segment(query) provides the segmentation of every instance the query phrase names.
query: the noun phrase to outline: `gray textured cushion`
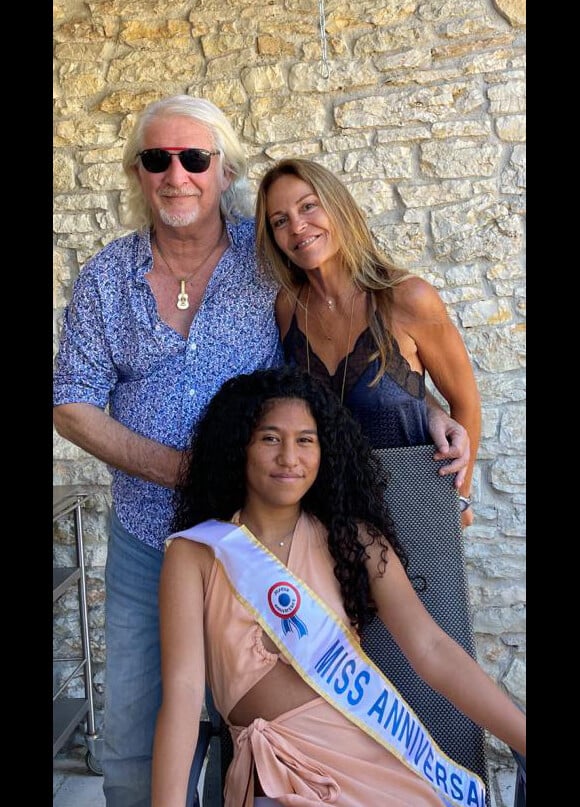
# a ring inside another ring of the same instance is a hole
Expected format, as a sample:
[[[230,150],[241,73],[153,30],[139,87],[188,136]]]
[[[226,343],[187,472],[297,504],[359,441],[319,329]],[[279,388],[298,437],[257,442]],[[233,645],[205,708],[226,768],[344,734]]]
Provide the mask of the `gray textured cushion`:
[[[428,583],[426,591],[418,593],[424,605],[439,625],[475,658],[475,650],[466,574],[458,496],[453,484],[453,475],[440,477],[436,471],[444,462],[433,461],[434,445],[374,450],[383,467],[388,473],[387,498],[398,535],[409,556],[409,573],[423,575]],[[362,636],[363,648],[394,685],[422,721],[442,750],[455,761],[479,775],[487,786],[488,782],[483,731],[417,676],[382,622],[376,618]]]

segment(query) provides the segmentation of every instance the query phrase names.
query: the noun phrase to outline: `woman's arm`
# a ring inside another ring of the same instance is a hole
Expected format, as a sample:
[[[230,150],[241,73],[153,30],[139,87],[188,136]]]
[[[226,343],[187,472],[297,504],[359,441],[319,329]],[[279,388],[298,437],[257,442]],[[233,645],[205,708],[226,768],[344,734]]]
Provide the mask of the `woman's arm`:
[[[472,720],[524,756],[526,752],[525,715],[465,650],[441,629],[423,606],[394,551],[389,550],[386,569],[382,577],[377,577],[378,547],[374,545],[368,550],[371,557],[367,564],[371,581],[371,589],[380,617],[415,670],[427,684],[440,693]]]
[[[471,362],[461,335],[449,317],[445,304],[434,287],[420,278],[413,278],[397,286],[397,317],[405,332],[414,342],[419,360],[439,392],[448,404],[451,417],[465,428],[469,436],[470,456],[465,475],[459,491],[463,496],[470,496],[473,472],[481,435],[481,401]]]
[[[167,549],[161,572],[159,596],[162,688],[163,696],[157,719],[153,751],[151,807],[185,807],[190,769],[198,737],[199,724],[205,691],[204,618],[204,569],[208,563],[208,549],[186,539],[176,538]]]

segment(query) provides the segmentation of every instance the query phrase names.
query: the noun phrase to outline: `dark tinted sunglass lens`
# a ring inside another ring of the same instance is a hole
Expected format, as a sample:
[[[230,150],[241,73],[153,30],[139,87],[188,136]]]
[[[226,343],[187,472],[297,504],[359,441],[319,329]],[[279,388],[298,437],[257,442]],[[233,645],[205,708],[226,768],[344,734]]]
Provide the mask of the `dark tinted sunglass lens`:
[[[167,151],[160,149],[149,149],[141,153],[141,159],[143,166],[148,172],[159,173],[167,170],[171,161],[171,156]]]
[[[206,171],[210,165],[211,155],[207,152],[205,152],[198,149],[188,149],[180,152],[180,159],[183,166],[188,172],[195,173],[200,173]]]

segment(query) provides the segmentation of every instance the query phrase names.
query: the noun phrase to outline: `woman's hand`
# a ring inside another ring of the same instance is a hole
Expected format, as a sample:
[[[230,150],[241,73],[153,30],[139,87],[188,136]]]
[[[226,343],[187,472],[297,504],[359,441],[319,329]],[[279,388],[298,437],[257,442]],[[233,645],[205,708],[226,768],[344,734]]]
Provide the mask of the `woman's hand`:
[[[450,460],[438,470],[440,475],[456,474],[454,482],[455,488],[460,489],[464,481],[470,457],[470,440],[466,429],[446,413],[443,409],[433,402],[428,402],[427,412],[428,416],[428,426],[431,438],[436,447],[436,451],[434,455],[434,460]]]

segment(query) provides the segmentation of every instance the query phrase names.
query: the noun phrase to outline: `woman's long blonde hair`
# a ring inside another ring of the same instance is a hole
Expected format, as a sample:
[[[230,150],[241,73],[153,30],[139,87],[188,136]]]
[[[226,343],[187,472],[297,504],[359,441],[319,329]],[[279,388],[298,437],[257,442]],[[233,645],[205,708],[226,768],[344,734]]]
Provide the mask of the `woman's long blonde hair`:
[[[370,385],[375,385],[386,370],[387,361],[392,348],[391,325],[392,317],[393,287],[411,275],[407,272],[398,269],[378,250],[363,213],[346,187],[333,173],[318,163],[302,158],[288,158],[279,161],[266,172],[259,185],[256,202],[256,240],[258,261],[262,270],[270,275],[292,297],[297,299],[300,288],[308,281],[307,273],[289,259],[276,243],[267,212],[267,193],[274,181],[284,175],[296,176],[312,187],[330,221],[332,232],[339,246],[338,256],[356,288],[368,293],[367,318],[377,349],[369,358],[369,363],[379,358],[379,370]]]

